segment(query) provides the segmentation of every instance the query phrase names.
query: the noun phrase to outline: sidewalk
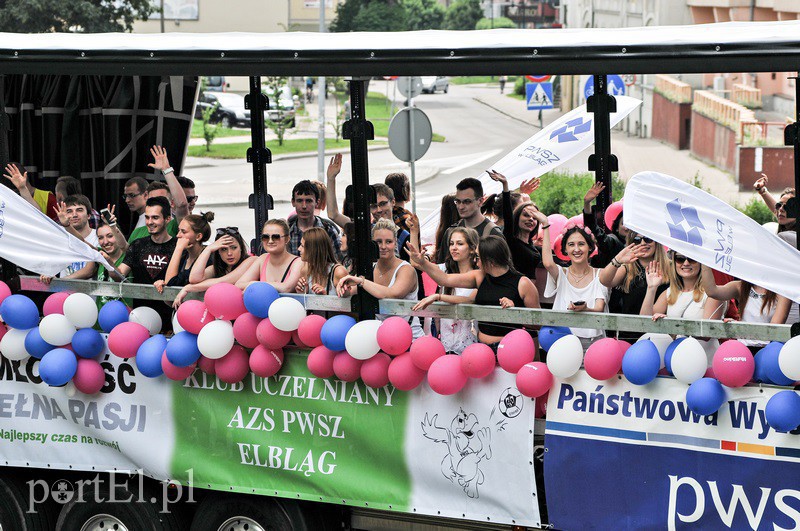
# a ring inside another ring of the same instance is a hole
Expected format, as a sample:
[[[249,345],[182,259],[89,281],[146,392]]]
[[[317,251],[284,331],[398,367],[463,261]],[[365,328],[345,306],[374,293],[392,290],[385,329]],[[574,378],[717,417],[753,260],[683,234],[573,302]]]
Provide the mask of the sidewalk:
[[[633,136],[628,136],[625,132],[613,130],[611,149],[619,160],[619,176],[626,181],[640,171],[655,171],[671,175],[691,183],[696,177],[702,182],[702,186],[719,198],[731,204],[745,204],[755,195],[751,192],[740,192],[738,186],[734,181],[732,175],[693,157],[688,150],[678,150],[651,138],[643,139]],[[514,119],[522,121],[538,127],[538,113],[534,111],[527,111],[524,100],[520,100],[500,94],[495,87],[490,91],[484,87],[475,85],[476,93],[473,99]],[[588,156],[593,153],[593,146],[559,167],[565,170],[577,172],[587,171]],[[543,116],[545,126],[564,114],[557,110],[545,110]]]

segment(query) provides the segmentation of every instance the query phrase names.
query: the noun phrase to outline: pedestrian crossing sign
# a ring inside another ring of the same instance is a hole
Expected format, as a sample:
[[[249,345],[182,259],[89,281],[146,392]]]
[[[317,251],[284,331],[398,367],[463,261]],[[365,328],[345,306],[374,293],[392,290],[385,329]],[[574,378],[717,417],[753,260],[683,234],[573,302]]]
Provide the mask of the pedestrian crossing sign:
[[[526,83],[526,93],[527,109],[532,110],[549,109],[553,108],[553,89],[552,82],[544,82],[540,83]]]

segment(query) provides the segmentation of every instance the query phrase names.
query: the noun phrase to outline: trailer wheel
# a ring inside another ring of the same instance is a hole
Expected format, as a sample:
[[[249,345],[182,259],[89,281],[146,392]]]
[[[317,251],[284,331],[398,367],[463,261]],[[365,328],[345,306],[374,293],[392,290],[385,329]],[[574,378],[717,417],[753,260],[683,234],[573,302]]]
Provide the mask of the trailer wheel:
[[[212,496],[204,499],[195,515],[191,529],[193,531],[291,531],[295,529],[288,515],[272,500],[261,497],[230,495]]]
[[[0,478],[0,530],[11,529],[24,529],[30,531],[43,531],[52,529],[56,519],[58,506],[51,500],[35,504],[33,512],[28,512],[30,495],[20,480]]]
[[[173,514],[161,514],[156,498],[152,498],[139,502],[134,494],[124,487],[117,487],[114,493],[115,502],[106,501],[111,499],[111,493],[106,490],[101,491],[97,499],[105,500],[99,502],[92,499],[82,501],[74,499],[65,505],[60,514],[56,526],[56,531],[175,531],[179,529],[178,525]]]

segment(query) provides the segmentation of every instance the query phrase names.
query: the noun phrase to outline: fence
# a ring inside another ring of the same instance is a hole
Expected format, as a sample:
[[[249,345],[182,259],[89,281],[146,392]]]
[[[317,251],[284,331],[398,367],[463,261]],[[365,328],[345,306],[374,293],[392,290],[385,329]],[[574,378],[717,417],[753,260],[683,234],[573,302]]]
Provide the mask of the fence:
[[[753,111],[739,104],[725,98],[710,91],[699,90],[694,92],[693,110],[723,125],[732,129],[738,133],[740,132],[740,125],[744,122],[757,122]],[[741,141],[741,137],[737,137],[737,142]]]
[[[667,75],[657,74],[655,82],[655,90],[671,101],[678,103],[692,103],[692,87],[688,84]]]
[[[762,95],[760,89],[741,84],[734,84],[732,92],[732,100],[737,103],[751,109],[762,107]]]
[[[787,124],[784,122],[740,122],[739,138],[741,145],[747,147],[780,147],[784,146],[784,130]]]

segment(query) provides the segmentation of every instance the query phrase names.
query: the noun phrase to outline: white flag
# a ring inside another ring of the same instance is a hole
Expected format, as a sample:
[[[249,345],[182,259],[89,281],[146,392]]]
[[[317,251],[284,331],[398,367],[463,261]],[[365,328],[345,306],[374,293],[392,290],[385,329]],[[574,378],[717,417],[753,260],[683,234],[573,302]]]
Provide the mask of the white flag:
[[[506,177],[512,190],[518,187],[523,181],[540,176],[554,169],[570,159],[594,143],[594,116],[586,110],[585,104],[564,115],[518,146],[499,161],[493,164],[492,168]],[[611,127],[615,125],[641,104],[641,100],[625,96],[615,96],[617,111],[610,115]],[[421,236],[424,242],[429,243],[433,241],[438,223],[440,209],[438,208],[422,221]],[[483,171],[479,178],[486,194],[499,193],[503,186],[493,180]]]
[[[108,270],[115,270],[97,250],[70,234],[61,226],[7,187],[0,185],[0,256],[18,266],[42,275],[54,276],[74,262],[101,262]]]
[[[639,172],[628,182],[625,192],[624,226],[653,239],[708,266],[800,302],[800,252],[744,214],[717,198],[679,179],[655,172]]]

